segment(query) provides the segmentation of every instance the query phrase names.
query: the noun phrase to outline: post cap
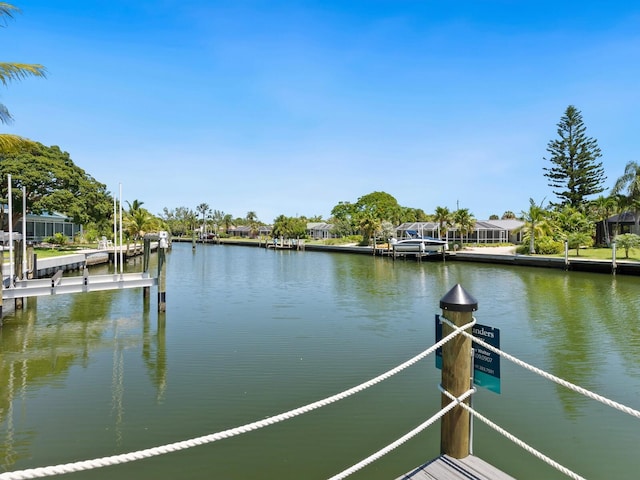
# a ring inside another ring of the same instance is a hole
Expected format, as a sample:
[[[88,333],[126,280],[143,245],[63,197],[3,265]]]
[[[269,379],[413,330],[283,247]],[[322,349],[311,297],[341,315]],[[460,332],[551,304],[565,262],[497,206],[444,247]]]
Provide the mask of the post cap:
[[[478,307],[478,303],[476,299],[465,290],[460,284],[456,284],[453,288],[442,297],[440,301],[440,309],[461,312],[469,312],[476,311]]]

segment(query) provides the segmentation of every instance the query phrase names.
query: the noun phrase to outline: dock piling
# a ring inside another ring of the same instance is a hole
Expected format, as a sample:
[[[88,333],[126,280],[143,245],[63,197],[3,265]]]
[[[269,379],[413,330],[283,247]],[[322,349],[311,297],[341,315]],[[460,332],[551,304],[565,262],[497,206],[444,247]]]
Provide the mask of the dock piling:
[[[23,240],[13,240],[14,262],[14,266],[13,279],[23,279],[24,272],[23,269]],[[14,307],[17,311],[24,308],[24,297],[17,297],[14,301]]]
[[[151,248],[151,238],[143,238],[143,273],[148,273],[149,269],[150,254]],[[143,299],[149,299],[150,295],[150,287],[143,287]]]
[[[165,256],[168,245],[168,233],[162,230],[159,234],[158,259],[158,312],[166,312],[166,265]]]
[[[472,384],[471,357],[471,340],[464,335],[458,335],[442,346],[442,376],[441,385],[444,390],[457,397],[466,392]],[[443,416],[441,423],[441,454],[446,455],[459,459],[467,457],[470,453],[470,413],[459,405]],[[457,284],[439,301],[443,316],[457,327],[470,323],[473,318],[472,312],[477,310],[477,300],[464,290],[461,285]],[[442,327],[442,334],[444,338],[454,330],[445,323]],[[441,404],[443,408],[450,403],[450,399],[442,393]],[[465,403],[469,403],[468,398]]]
[[[25,279],[32,279],[34,274],[34,247],[32,243],[29,243],[26,250],[27,254],[27,270],[25,273]]]

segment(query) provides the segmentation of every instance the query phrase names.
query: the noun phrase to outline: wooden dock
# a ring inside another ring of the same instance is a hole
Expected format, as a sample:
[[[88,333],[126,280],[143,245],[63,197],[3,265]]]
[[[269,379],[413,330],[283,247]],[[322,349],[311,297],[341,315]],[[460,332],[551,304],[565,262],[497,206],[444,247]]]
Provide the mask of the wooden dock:
[[[441,456],[429,462],[398,478],[397,480],[515,480],[514,478],[501,471],[477,457],[470,455],[462,459],[456,459],[446,455]]]

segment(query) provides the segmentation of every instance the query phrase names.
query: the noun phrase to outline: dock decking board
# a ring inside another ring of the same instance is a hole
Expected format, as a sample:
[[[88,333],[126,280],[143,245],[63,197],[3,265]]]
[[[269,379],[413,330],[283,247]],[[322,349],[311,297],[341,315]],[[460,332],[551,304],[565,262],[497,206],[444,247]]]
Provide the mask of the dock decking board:
[[[461,459],[456,459],[445,455],[443,455],[425,464],[398,478],[397,480],[515,480],[514,478],[499,470],[481,459],[471,455]]]

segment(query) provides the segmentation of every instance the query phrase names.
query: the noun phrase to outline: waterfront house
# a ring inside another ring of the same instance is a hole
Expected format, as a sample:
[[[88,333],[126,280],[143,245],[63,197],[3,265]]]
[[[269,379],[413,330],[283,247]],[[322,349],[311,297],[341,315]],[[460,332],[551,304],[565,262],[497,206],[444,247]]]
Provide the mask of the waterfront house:
[[[45,240],[46,238],[51,237],[58,233],[65,235],[69,240],[73,240],[77,234],[81,234],[83,230],[82,225],[77,224],[68,216],[55,212],[51,213],[43,213],[39,215],[31,214],[26,214],[26,234],[27,242],[39,243]],[[16,226],[14,231],[22,234],[23,225],[22,220]],[[5,213],[5,226],[8,221],[7,215]],[[8,240],[8,233],[2,236],[4,241],[5,235]]]
[[[451,242],[478,243],[482,244],[489,243],[512,243],[517,244],[522,242],[522,231],[523,221],[515,219],[508,219],[506,220],[496,220],[476,221],[474,229],[462,238],[458,229],[454,226],[449,226],[446,232],[440,232],[438,223],[434,222],[410,222],[404,223],[395,228],[399,238],[408,236],[411,231],[424,236],[447,239]]]
[[[640,233],[640,232],[634,232],[636,218],[634,212],[625,212],[609,217],[606,221],[610,239],[614,239],[616,235],[628,233]],[[604,222],[602,220],[596,224],[596,245],[604,245],[607,243],[605,237]]]
[[[525,222],[515,219],[497,220],[478,221],[474,230],[476,243],[509,243],[518,244],[522,242],[523,233],[522,228]]]
[[[252,230],[250,226],[242,225],[240,226],[234,226],[230,227],[227,233],[231,236],[235,237],[246,238],[250,238],[256,236],[252,234]]]
[[[333,225],[328,223],[322,222],[307,222],[306,232],[308,237],[315,240],[327,239],[331,238],[335,238],[338,236],[331,232]]]
[[[474,228],[462,238],[461,232],[454,226],[449,228],[447,234],[450,241],[456,243],[471,243],[480,244],[503,243],[509,243],[518,244],[522,242],[522,228],[525,222],[515,219],[509,219],[505,220],[492,220],[476,221]]]
[[[272,229],[272,225],[263,225],[258,228],[258,235],[261,237],[266,237],[271,236]]]

